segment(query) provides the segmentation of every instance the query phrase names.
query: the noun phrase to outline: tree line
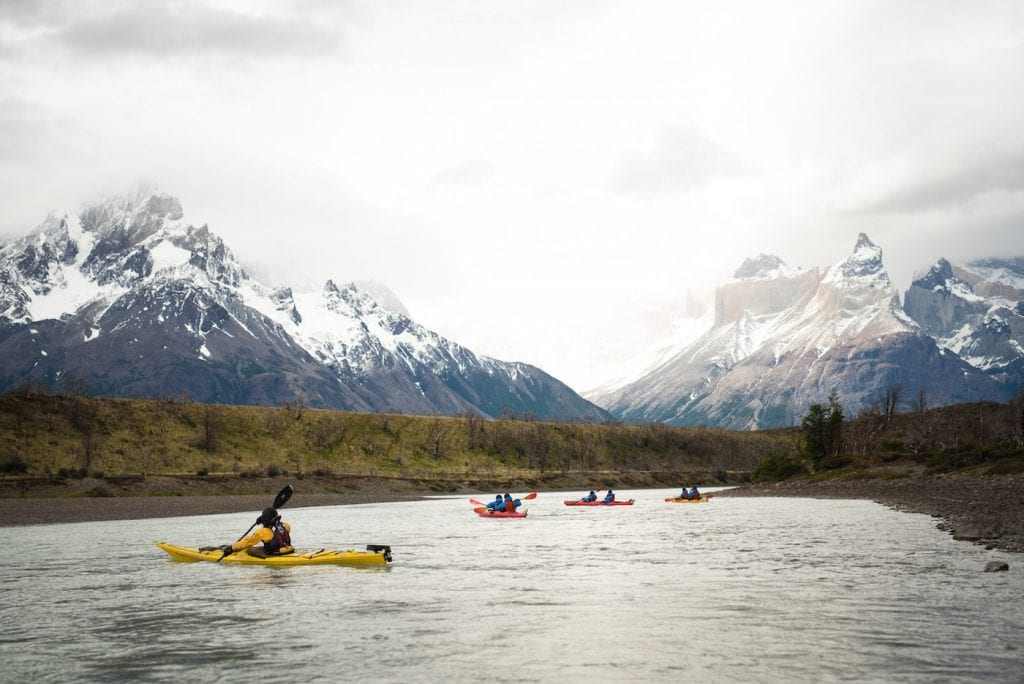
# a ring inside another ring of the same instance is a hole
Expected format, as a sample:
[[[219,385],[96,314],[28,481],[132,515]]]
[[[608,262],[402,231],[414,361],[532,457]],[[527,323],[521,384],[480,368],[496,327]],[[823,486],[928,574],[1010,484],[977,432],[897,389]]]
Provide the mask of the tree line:
[[[930,408],[925,391],[921,389],[909,402],[903,385],[893,384],[886,387],[877,398],[852,419],[847,416],[837,394],[832,392],[826,403],[811,403],[801,420],[798,443],[790,449],[772,449],[759,464],[754,474],[754,480],[780,480],[797,475],[845,468],[907,461],[922,464],[932,471],[943,471],[981,465],[990,466],[989,471],[998,472],[1000,467],[1016,470],[1024,457],[1024,385],[1013,399],[1006,403],[988,401]]]

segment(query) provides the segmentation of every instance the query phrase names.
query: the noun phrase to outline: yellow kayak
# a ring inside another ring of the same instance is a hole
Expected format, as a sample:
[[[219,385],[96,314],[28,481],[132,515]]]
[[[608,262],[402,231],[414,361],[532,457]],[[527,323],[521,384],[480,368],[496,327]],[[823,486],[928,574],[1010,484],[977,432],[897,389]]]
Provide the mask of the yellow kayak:
[[[702,497],[698,499],[667,498],[664,500],[667,502],[689,504],[693,504],[708,503],[711,497]]]
[[[341,551],[324,549],[306,552],[297,552],[285,555],[262,557],[250,554],[245,551],[239,551],[222,558],[222,552],[218,550],[207,551],[194,548],[176,546],[157,541],[157,546],[171,556],[173,560],[181,562],[195,562],[206,561],[284,567],[311,565],[339,565],[364,567],[373,566],[386,566],[391,560],[390,546],[380,545],[368,545],[366,551],[348,550]]]

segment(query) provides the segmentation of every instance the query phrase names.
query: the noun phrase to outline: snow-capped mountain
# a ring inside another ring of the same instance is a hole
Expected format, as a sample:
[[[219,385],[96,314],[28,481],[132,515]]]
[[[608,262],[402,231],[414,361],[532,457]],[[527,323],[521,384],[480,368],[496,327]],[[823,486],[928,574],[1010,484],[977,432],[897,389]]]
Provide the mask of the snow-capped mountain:
[[[942,258],[923,276],[914,281],[905,296],[905,309],[924,331],[933,336],[941,347],[957,354],[972,366],[993,376],[1011,380],[1018,376],[1024,363],[1024,258],[978,260],[959,268]]]
[[[629,385],[587,397],[625,420],[661,421],[677,425],[712,425],[742,429],[794,425],[812,401],[824,401],[833,390],[853,412],[879,399],[887,388],[900,384],[909,395],[923,390],[931,403],[940,404],[1002,396],[1003,387],[946,349],[942,349],[901,308],[897,292],[884,268],[881,249],[861,233],[851,256],[823,271],[792,269],[776,257],[763,255],[746,261],[728,282],[716,289],[714,323],[705,334]]]
[[[351,410],[453,415],[469,408],[489,417],[512,413],[559,419],[604,419],[607,414],[546,373],[526,364],[505,362],[481,356],[415,323],[399,300],[383,286],[327,283],[315,292],[295,292],[288,287],[269,288],[247,274],[221,239],[204,226],[187,224],[178,199],[142,189],[131,196],[111,199],[86,206],[77,214],[52,214],[31,235],[0,247],[0,390],[10,390],[28,379],[56,386],[69,379],[84,381],[92,394],[123,396],[185,395],[197,401],[270,405],[299,399],[310,405]]]

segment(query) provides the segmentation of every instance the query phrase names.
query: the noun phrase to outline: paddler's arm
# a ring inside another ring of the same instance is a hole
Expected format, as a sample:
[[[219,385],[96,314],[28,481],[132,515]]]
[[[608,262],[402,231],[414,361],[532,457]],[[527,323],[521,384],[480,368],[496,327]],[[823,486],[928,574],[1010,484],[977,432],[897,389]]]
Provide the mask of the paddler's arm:
[[[268,528],[260,528],[245,538],[230,545],[231,552],[243,550],[262,542],[267,541],[273,537],[273,532]]]

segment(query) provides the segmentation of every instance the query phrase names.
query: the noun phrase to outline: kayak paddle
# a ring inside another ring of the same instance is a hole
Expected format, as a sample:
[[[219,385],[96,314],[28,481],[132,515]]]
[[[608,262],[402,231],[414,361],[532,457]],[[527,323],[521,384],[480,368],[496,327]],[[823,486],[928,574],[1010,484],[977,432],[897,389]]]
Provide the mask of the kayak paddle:
[[[281,508],[291,497],[294,491],[291,485],[288,484],[279,491],[274,500],[272,508],[277,509]],[[258,517],[256,521],[250,527],[237,541],[244,539],[255,526],[261,523],[261,517]],[[218,562],[231,553],[230,551],[224,551]]]

